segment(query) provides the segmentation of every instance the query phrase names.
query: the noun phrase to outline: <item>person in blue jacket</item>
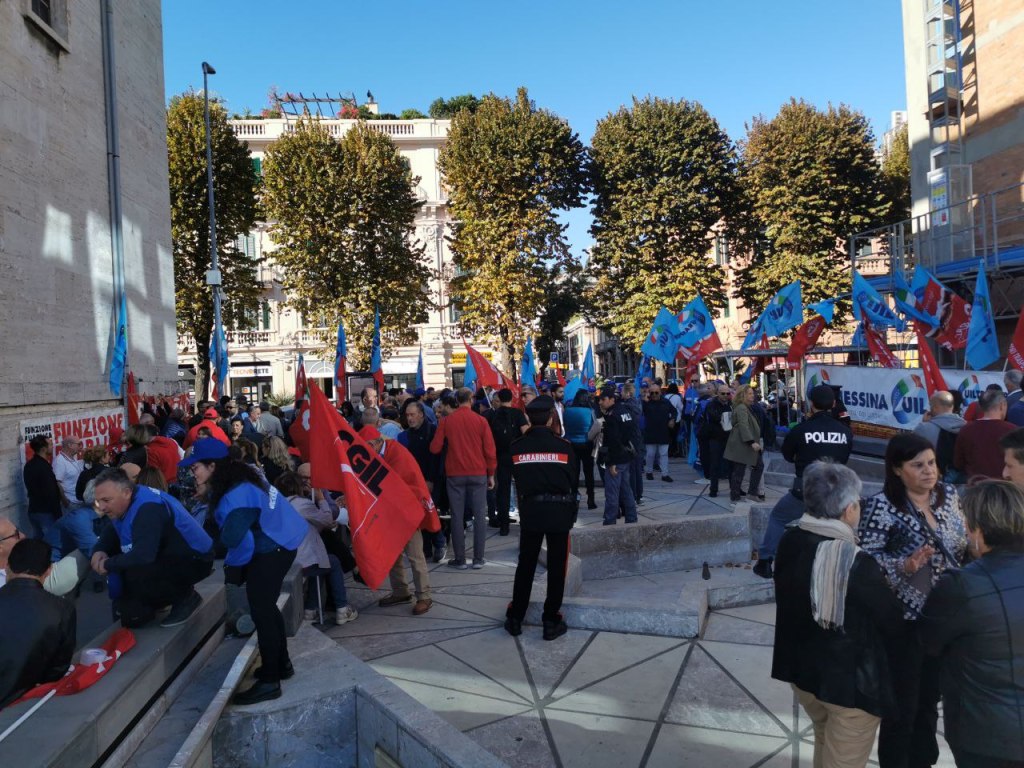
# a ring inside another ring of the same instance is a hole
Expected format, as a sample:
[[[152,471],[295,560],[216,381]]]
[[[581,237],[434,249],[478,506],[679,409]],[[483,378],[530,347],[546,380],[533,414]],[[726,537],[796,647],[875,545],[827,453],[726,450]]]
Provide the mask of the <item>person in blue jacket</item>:
[[[245,584],[251,616],[256,628],[262,664],[255,674],[257,682],[248,689],[235,695],[233,703],[241,706],[281,697],[280,681],[295,674],[288,653],[284,619],[276,604],[284,579],[295,558],[297,549],[305,536],[309,525],[276,488],[269,488],[254,467],[229,458],[227,446],[214,438],[206,438],[196,442],[192,452],[180,465],[191,467],[200,491],[205,490],[209,498],[209,507],[220,530],[221,543],[228,549],[225,559],[225,579],[228,583]]]
[[[91,565],[98,574],[106,577],[115,612],[125,627],[140,627],[153,620],[158,610],[170,604],[171,609],[161,622],[162,627],[173,627],[185,623],[203,601],[193,586],[211,574],[214,556],[212,539],[182,504],[170,495],[145,486],[136,486],[122,468],[109,468],[98,475],[94,487],[96,512],[110,519],[93,550]]]

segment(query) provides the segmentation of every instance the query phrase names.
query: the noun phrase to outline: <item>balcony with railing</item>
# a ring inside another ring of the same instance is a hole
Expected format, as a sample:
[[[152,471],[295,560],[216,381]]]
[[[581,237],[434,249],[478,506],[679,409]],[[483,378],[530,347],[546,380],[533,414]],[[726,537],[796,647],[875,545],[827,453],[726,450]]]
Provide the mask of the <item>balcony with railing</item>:
[[[450,125],[450,120],[419,119],[421,120],[366,120],[366,125],[372,129],[386,134],[398,141],[443,138],[447,136]],[[271,142],[288,133],[293,132],[297,123],[297,119],[237,119],[228,121],[237,137],[246,140]],[[324,126],[332,136],[339,138],[360,121],[344,119],[319,119],[320,124]]]
[[[953,278],[975,272],[980,260],[985,263],[986,269],[1007,272],[1024,270],[1024,183],[990,193],[969,196],[961,202],[941,207],[890,226],[860,233],[851,237],[849,243],[851,261],[854,267],[866,275],[890,276],[887,283],[883,278],[874,283],[879,289],[892,289],[891,275],[896,270],[907,271],[919,264],[941,278]]]

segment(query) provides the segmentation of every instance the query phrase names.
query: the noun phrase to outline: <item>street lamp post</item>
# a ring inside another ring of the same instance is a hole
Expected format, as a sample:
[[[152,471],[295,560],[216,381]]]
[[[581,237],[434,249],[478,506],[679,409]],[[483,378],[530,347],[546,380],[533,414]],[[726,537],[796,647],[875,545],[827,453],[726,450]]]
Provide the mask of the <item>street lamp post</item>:
[[[222,332],[221,307],[221,275],[218,265],[218,258],[216,234],[215,202],[213,181],[212,146],[208,89],[208,75],[216,74],[216,70],[205,61],[202,62],[206,151],[208,204],[209,210],[209,231],[211,268],[206,274],[206,283],[212,288],[214,305],[214,342],[213,347],[218,357],[225,352],[219,348]],[[221,392],[226,388],[226,382],[218,382]],[[216,366],[219,361],[213,360],[211,365]]]

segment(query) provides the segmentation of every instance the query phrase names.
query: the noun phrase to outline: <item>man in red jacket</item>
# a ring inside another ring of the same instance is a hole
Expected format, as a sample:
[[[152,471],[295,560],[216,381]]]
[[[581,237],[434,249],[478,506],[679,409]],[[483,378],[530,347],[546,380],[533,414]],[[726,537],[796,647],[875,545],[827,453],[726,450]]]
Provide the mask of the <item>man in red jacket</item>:
[[[430,446],[431,453],[440,454],[445,451],[445,468],[452,519],[452,541],[455,557],[448,562],[448,566],[461,570],[468,569],[465,557],[465,540],[464,521],[467,510],[472,514],[474,533],[473,569],[483,569],[486,532],[487,490],[494,487],[497,463],[494,439],[487,420],[472,411],[473,390],[461,387],[457,393],[458,407],[448,415],[442,418]]]
[[[432,608],[431,588],[420,529],[436,533],[440,528],[440,522],[424,477],[413,455],[397,441],[385,440],[374,426],[364,426],[360,434],[384,460],[406,483],[424,508],[424,517],[419,530],[415,531],[392,567],[389,577],[392,593],[378,601],[379,606],[384,607],[409,603],[412,597],[403,559],[403,554],[408,560],[412,569],[416,596],[416,601],[411,613],[421,616]]]
[[[208,429],[211,436],[230,447],[231,441],[218,424],[220,415],[215,408],[210,407],[203,413],[203,420],[192,427],[189,431],[184,443],[185,448],[190,447],[195,440],[198,439],[198,431],[202,428]]]
[[[155,425],[146,423],[146,428],[151,437],[150,442],[146,444],[146,452],[148,464],[156,467],[163,475],[168,484],[175,482],[177,478],[178,463],[185,456],[176,441],[168,437],[160,436]]]

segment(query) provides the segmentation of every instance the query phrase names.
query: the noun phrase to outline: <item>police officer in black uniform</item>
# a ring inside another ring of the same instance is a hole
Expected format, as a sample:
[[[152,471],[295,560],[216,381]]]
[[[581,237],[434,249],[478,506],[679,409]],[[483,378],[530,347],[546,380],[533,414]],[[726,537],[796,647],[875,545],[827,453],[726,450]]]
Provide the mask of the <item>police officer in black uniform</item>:
[[[834,388],[823,384],[813,388],[809,394],[812,416],[788,432],[780,449],[784,459],[795,464],[795,477],[792,489],[779,500],[771,512],[763,541],[758,550],[758,559],[753,569],[756,574],[765,578],[773,578],[772,564],[778,544],[784,532],[786,525],[802,516],[804,509],[802,486],[802,476],[805,468],[815,461],[826,458],[838,463],[846,464],[852,451],[852,432],[850,428],[832,415],[836,400]]]
[[[513,441],[511,448],[513,467],[512,471],[518,495],[520,522],[520,553],[514,581],[513,599],[506,612],[505,628],[513,637],[521,634],[542,542],[547,539],[547,594],[543,611],[543,638],[551,641],[566,633],[567,627],[560,612],[563,597],[568,553],[568,536],[577,518],[578,495],[578,471],[576,458],[570,444],[552,431],[551,426],[555,418],[555,403],[550,396],[540,396],[531,401],[525,410],[531,427],[523,436]]]

